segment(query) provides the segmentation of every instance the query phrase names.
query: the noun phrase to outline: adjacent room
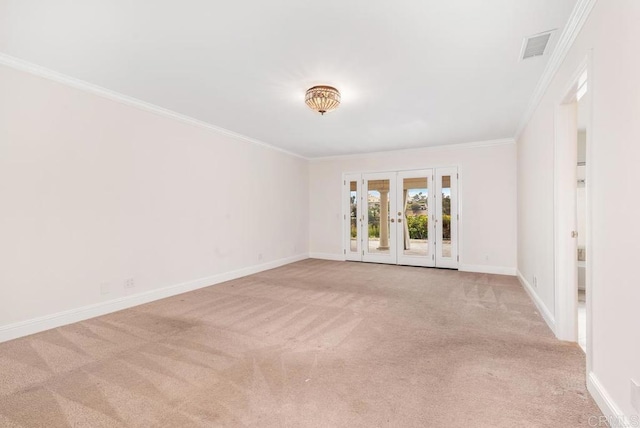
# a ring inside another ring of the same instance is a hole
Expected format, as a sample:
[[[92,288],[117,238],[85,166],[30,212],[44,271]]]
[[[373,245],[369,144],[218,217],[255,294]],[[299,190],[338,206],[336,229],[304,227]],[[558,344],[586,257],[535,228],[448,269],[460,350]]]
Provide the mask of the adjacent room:
[[[632,196],[640,179],[640,55],[640,2],[629,0],[496,0],[325,2],[84,1],[0,0],[0,427],[640,427],[640,293],[634,267],[640,236],[640,202]]]

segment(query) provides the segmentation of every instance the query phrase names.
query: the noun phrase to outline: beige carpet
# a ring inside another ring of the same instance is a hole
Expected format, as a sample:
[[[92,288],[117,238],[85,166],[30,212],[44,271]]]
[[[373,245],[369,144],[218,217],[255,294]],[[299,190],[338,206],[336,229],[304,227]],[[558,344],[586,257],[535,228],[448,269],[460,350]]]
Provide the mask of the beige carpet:
[[[584,355],[577,345],[557,342],[514,277],[396,266],[307,260],[270,271],[9,342],[0,344],[0,426],[15,427],[148,427],[237,426],[272,427],[588,427],[588,417],[600,414],[585,388]]]

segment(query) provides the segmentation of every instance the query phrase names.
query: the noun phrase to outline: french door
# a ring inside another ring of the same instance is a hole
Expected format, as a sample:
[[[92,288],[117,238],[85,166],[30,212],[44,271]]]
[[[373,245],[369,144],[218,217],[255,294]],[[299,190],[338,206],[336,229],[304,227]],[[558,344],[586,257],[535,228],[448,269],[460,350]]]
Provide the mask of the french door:
[[[344,182],[346,208],[344,213],[345,227],[345,260],[433,267],[458,268],[457,235],[457,168],[439,168],[408,171],[359,174],[345,174]]]

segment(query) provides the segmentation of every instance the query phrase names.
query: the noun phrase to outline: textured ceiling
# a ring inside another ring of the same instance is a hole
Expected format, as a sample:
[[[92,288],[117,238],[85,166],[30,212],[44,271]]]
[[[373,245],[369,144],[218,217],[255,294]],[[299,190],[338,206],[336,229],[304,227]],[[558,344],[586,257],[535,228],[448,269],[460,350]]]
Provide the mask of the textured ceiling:
[[[16,57],[308,157],[449,144],[513,137],[556,41],[573,8],[576,0],[538,0],[362,1],[326,0],[321,2],[300,0],[186,1],[61,0],[54,2],[27,0],[0,0],[0,52]],[[330,84],[341,90],[343,102],[338,110],[321,117],[304,105],[304,90],[316,84]],[[546,55],[525,61],[518,61],[523,37],[556,28]]]

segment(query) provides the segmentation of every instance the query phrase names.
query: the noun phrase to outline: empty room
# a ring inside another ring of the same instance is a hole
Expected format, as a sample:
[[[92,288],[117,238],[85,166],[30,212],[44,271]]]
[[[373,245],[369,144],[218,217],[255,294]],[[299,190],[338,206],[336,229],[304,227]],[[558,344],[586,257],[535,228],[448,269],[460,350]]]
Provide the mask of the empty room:
[[[635,265],[640,249],[640,201],[634,196],[640,183],[640,4],[638,0],[262,1],[0,0],[0,427],[612,427],[640,427],[640,292]]]

